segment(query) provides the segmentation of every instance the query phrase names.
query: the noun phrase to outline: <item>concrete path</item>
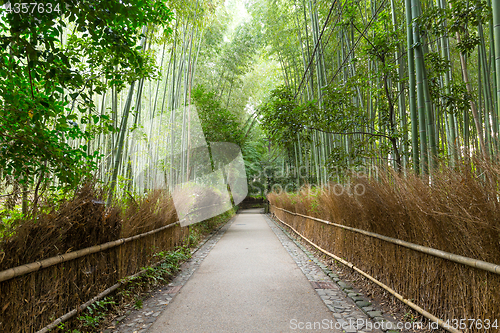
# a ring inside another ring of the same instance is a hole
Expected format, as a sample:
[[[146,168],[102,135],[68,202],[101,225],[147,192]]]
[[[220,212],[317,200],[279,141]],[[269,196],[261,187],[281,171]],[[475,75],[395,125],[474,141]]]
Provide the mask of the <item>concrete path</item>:
[[[336,322],[331,312],[313,288],[311,284],[277,238],[261,214],[240,214],[190,278],[148,330],[152,333],[178,332],[281,332],[314,331],[305,327],[309,323],[328,323],[328,329],[321,331],[336,332],[343,332],[330,327]]]

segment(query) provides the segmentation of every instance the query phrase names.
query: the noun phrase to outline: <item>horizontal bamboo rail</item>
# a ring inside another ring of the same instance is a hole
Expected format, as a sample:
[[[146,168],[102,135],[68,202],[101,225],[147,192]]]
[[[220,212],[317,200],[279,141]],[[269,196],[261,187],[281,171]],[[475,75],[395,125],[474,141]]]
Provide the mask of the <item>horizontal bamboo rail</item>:
[[[153,234],[172,227],[179,224],[181,222],[179,221],[145,233],[121,239],[86,248],[76,251],[56,256],[46,259],[8,269],[0,272],[0,282],[6,281],[16,277],[24,275],[61,263],[106,250],[149,235]]]
[[[149,268],[147,268],[142,270],[137,273],[120,280],[120,281],[105,290],[90,300],[69,312],[57,319],[47,326],[36,332],[38,333],[46,333],[55,328],[60,324],[70,319],[96,302],[110,294],[121,286],[126,284],[135,278],[147,272]],[[166,261],[163,260],[150,267],[156,267]]]
[[[132,280],[132,279],[141,275],[148,271],[148,268],[142,270],[137,273],[120,280],[119,282],[108,288],[90,300],[62,316],[58,318],[50,324],[35,333],[46,333],[55,328],[60,324],[70,319],[80,312],[84,310],[88,307],[94,303],[110,294],[121,286],[126,284]],[[233,218],[221,226],[216,230],[209,236],[204,239],[196,248],[191,251],[191,256],[196,252],[210,239],[216,235],[219,230],[223,228],[227,224],[232,222]],[[166,261],[162,260],[150,267],[156,267],[160,265]],[[171,224],[168,226],[175,225],[181,221]]]
[[[299,216],[344,229],[354,232],[362,234],[411,249],[423,253],[427,254],[461,264],[476,268],[482,270],[491,272],[500,275],[500,265],[498,265],[480,260],[458,255],[432,248],[419,245],[394,238],[363,230],[331,222],[317,218],[292,212],[273,205],[272,206],[277,209],[293,215]]]
[[[49,332],[60,324],[70,319],[80,312],[84,310],[91,305],[101,299],[108,295],[125,283],[126,282],[119,282],[100,293],[91,300],[81,305],[76,309],[74,309],[57,319],[53,322],[41,330],[37,331],[37,333],[44,333]],[[143,270],[138,273],[134,275],[129,277],[129,279],[138,276],[147,270]]]
[[[428,319],[434,322],[437,322],[439,326],[450,332],[455,333],[463,333],[463,332],[450,326],[450,325],[438,318],[404,297],[391,288],[360,269],[353,264],[325,250],[314,243],[301,234],[291,226],[277,217],[275,216],[279,221],[294,231],[298,235],[314,247],[325,254],[331,257],[352,269],[356,271],[384,289],[390,293],[399,300],[413,309]],[[276,208],[280,208],[278,207],[272,205]]]

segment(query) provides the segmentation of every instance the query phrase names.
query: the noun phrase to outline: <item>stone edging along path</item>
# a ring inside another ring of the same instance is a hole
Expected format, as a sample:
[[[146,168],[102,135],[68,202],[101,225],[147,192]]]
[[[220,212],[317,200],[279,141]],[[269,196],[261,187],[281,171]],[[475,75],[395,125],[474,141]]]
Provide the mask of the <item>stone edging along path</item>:
[[[396,324],[390,321],[389,317],[383,315],[381,311],[376,309],[366,297],[360,293],[354,291],[352,286],[347,283],[340,280],[337,274],[336,274],[321,262],[289,233],[276,222],[265,215],[264,218],[279,240],[313,286],[316,291],[327,307],[333,312],[333,316],[340,324],[346,333],[355,332],[359,333],[370,332],[400,332],[396,328]]]

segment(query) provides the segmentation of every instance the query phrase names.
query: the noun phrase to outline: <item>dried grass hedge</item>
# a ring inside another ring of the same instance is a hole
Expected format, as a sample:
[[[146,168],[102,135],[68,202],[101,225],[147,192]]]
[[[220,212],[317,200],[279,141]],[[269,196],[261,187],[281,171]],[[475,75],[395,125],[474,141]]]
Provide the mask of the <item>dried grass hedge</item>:
[[[0,283],[0,332],[35,332],[47,325],[52,321],[92,298],[121,279],[137,272],[143,267],[153,264],[157,259],[152,254],[179,246],[188,235],[188,230],[177,225],[161,231],[97,253],[42,269],[27,275],[14,278]],[[99,192],[90,187],[85,187],[76,194],[74,199],[64,203],[60,209],[47,214],[41,214],[34,220],[26,221],[18,228],[13,236],[0,242],[0,250],[5,253],[0,258],[0,270],[6,269],[84,248],[143,233],[175,222],[177,218],[171,199],[166,193],[159,191],[153,192],[138,202],[134,202],[123,212],[115,208],[105,210]]]
[[[356,178],[342,194],[337,185],[336,192],[332,191],[334,185],[320,191],[305,187],[299,194],[273,193],[267,196],[272,205],[291,211],[441,250],[500,265],[500,204],[499,200],[500,168],[489,164],[476,162],[477,169],[472,169],[466,165],[454,170],[442,170],[433,175],[431,185],[424,179],[411,175],[405,177],[389,172],[379,173],[378,179]],[[466,319],[496,320],[500,326],[500,276],[418,252],[374,238],[273,209],[272,212],[319,246],[347,260],[443,320]],[[469,332],[484,331],[479,329],[473,329]]]

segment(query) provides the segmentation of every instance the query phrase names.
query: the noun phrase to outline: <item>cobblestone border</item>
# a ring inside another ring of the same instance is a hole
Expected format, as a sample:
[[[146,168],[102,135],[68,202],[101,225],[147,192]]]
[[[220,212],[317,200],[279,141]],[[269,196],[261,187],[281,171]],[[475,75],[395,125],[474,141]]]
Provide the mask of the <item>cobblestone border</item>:
[[[381,311],[374,308],[369,298],[354,290],[350,284],[340,280],[340,277],[319,260],[293,236],[276,222],[271,219],[268,215],[264,215],[265,220],[287,251],[297,264],[325,304],[332,311],[333,316],[342,327],[344,332],[349,333],[383,332],[394,333],[399,332],[396,328],[396,324],[384,317]]]
[[[191,252],[192,257],[181,265],[178,275],[167,285],[149,295],[147,299],[143,301],[142,309],[132,310],[125,315],[116,319],[114,327],[111,327],[104,331],[106,333],[145,333],[150,326],[155,322],[158,317],[165,309],[179,291],[186,283],[212,249],[221,238],[234,221],[236,216],[235,214],[228,222],[208,236],[200,245]]]

